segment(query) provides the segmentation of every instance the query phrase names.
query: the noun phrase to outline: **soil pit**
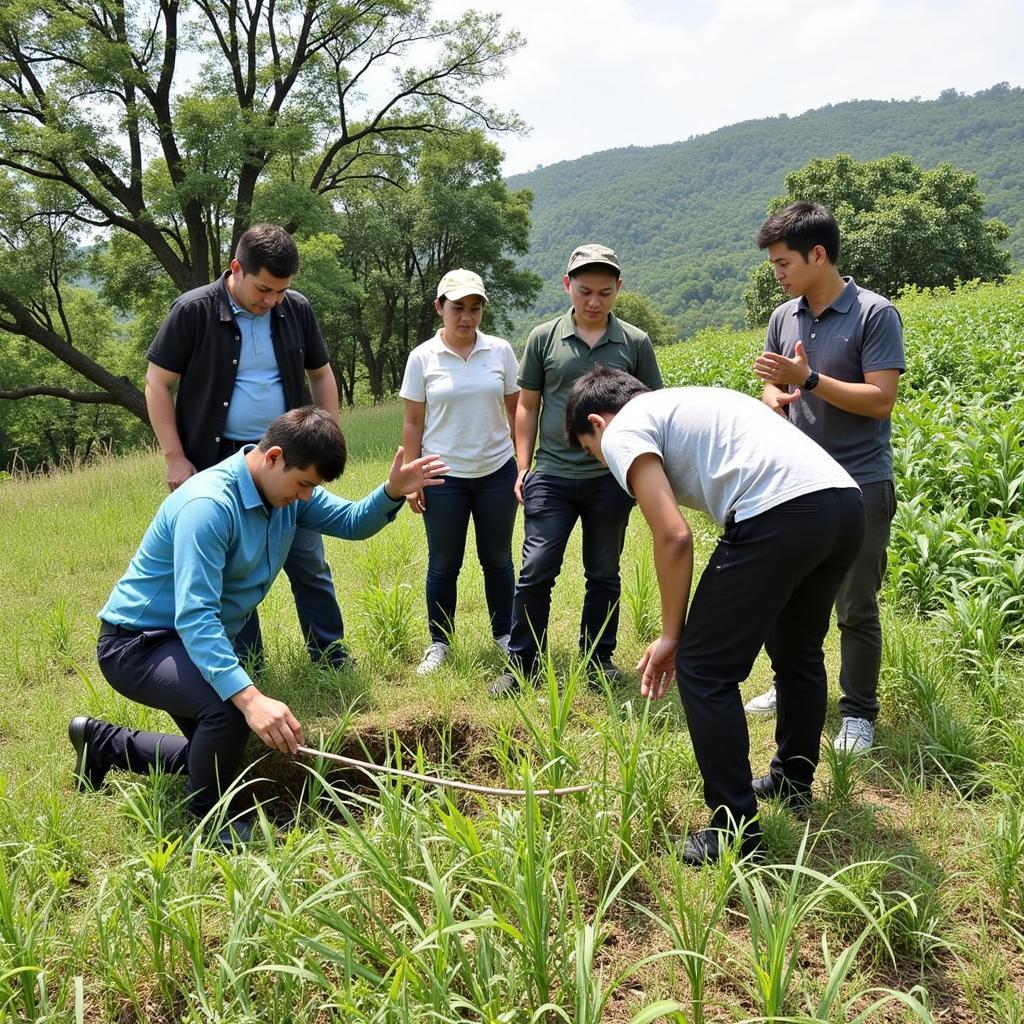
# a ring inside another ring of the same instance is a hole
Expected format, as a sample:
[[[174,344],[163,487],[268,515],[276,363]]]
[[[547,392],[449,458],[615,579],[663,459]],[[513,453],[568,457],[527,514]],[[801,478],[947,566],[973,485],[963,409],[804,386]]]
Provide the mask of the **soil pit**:
[[[463,781],[485,782],[496,779],[497,762],[490,748],[491,732],[467,718],[411,717],[383,722],[376,718],[356,719],[344,737],[323,748],[328,752],[380,765],[445,776]],[[312,776],[307,769],[316,766],[314,758],[305,756],[293,757],[268,750],[253,736],[246,751],[249,773],[255,780],[251,790],[275,817],[290,816],[296,808],[303,790],[309,786]],[[373,793],[378,789],[375,780],[387,778],[383,774],[372,776],[365,770],[343,766],[324,760],[317,769],[336,790],[352,793]],[[306,732],[307,746],[318,746],[320,732],[329,736],[331,722],[320,722]],[[417,754],[421,750],[426,768],[417,768]]]

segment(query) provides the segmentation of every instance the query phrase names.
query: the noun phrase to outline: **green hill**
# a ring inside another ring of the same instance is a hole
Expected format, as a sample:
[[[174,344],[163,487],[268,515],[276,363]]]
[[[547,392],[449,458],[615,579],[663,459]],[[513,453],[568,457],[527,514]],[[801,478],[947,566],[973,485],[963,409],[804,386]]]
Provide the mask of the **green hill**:
[[[797,117],[779,117],[744,122],[674,144],[651,147],[625,147],[551,165],[509,179],[510,187],[529,187],[535,194],[530,256],[524,262],[547,282],[534,311],[541,316],[565,307],[559,281],[569,249],[582,240],[599,240],[615,247],[624,259],[626,286],[647,293],[688,335],[706,325],[743,323],[742,295],[751,269],[761,260],[753,241],[770,198],[784,192],[783,175],[813,159],[845,152],[860,160],[876,159],[897,151],[929,169],[944,161],[977,174],[991,215],[1005,221],[1012,229],[1007,244],[1019,266],[1024,258],[1024,89],[1003,83],[969,97],[948,90],[934,101],[853,101],[812,110]]]

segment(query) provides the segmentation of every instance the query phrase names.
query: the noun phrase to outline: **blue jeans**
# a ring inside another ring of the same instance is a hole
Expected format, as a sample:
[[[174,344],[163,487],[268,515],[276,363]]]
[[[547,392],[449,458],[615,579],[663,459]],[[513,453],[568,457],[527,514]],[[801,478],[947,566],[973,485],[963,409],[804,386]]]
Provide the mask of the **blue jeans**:
[[[586,651],[597,639],[595,656],[602,661],[609,659],[616,647],[620,590],[619,563],[630,513],[635,503],[609,473],[580,480],[543,473],[530,473],[524,483],[525,535],[521,568],[513,605],[510,654],[526,673],[534,671],[540,647],[545,647],[553,586],[561,568],[567,542],[578,519],[582,524],[582,555],[585,580],[585,593],[579,633],[580,650]]]
[[[473,518],[477,552],[484,578],[485,593],[492,635],[498,637],[509,634],[515,581],[511,550],[512,536],[517,506],[514,489],[517,472],[515,460],[511,459],[494,473],[478,478],[445,477],[443,485],[425,489],[423,518],[428,542],[428,567],[426,579],[426,598],[429,630],[432,642],[447,642],[454,628],[457,599],[457,580],[463,563],[469,520]]]
[[[300,626],[310,658],[314,663],[325,662],[335,668],[342,668],[350,657],[343,643],[344,628],[341,611],[336,596],[330,569],[326,561],[322,535],[315,531],[298,529],[283,568],[290,582]],[[235,639],[235,648],[241,660],[254,659],[258,664],[262,661],[263,645],[258,614],[255,609]]]

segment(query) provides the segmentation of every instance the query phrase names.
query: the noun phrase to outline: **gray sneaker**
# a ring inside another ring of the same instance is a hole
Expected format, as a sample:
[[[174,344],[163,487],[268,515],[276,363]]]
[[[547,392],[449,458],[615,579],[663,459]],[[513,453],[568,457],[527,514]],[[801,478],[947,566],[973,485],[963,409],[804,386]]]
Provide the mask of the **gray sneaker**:
[[[513,697],[519,693],[521,686],[518,678],[513,672],[505,672],[498,676],[488,687],[488,695],[493,698],[500,698]]]
[[[776,711],[776,689],[774,685],[765,692],[751,699],[745,704],[744,709],[748,714],[774,714]]]
[[[833,745],[836,750],[850,754],[861,754],[870,749],[874,743],[875,731],[873,723],[866,719],[855,717],[844,717]]]
[[[441,642],[433,642],[426,648],[423,658],[415,671],[420,676],[432,673],[442,665],[448,657],[449,645]]]

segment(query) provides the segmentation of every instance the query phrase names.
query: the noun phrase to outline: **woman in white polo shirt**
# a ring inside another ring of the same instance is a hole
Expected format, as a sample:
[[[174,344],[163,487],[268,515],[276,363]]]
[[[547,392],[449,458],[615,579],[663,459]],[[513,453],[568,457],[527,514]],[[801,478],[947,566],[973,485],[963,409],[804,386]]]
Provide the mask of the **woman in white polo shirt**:
[[[442,486],[406,496],[412,511],[423,514],[428,546],[426,597],[430,643],[416,672],[428,674],[445,662],[455,621],[458,576],[462,565],[469,522],[473,518],[477,552],[483,572],[491,629],[495,642],[507,651],[515,581],[511,545],[517,504],[513,489],[517,475],[513,439],[516,406],[518,402],[517,361],[507,341],[479,331],[486,298],[483,280],[471,271],[460,269],[448,272],[439,283],[435,307],[443,323],[435,336],[416,347],[409,355],[400,394],[404,401],[403,443],[408,461],[427,451],[441,456],[451,468]]]

